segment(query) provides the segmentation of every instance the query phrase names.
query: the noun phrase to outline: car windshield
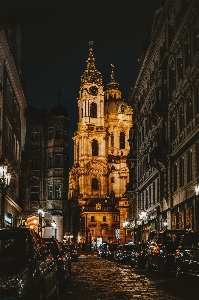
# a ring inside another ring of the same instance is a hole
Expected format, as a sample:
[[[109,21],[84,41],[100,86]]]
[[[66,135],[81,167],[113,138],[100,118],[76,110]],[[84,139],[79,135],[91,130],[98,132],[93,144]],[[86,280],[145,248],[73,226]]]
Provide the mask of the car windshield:
[[[59,255],[59,251],[60,253],[59,249],[56,244],[53,243],[53,241],[49,241],[44,239],[45,243],[52,254],[54,256],[55,256]]]
[[[109,250],[116,250],[118,246],[118,244],[111,244],[107,247],[109,247]]]
[[[129,245],[124,245],[124,250],[131,251],[135,249],[136,247],[136,245],[131,245],[133,244]]]
[[[26,232],[10,231],[4,230],[6,231],[0,231],[0,256],[14,256],[27,255],[29,252],[28,241],[28,237]]]

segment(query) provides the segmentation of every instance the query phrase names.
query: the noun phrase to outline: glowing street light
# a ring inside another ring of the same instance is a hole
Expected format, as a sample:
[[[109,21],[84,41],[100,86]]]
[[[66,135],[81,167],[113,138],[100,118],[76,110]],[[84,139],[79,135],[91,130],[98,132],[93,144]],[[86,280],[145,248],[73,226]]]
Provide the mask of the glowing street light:
[[[40,231],[41,232],[40,236],[42,237],[42,221],[43,215],[44,211],[43,213],[43,209],[41,205],[41,203],[38,209],[39,222],[38,231],[38,235]]]
[[[7,172],[7,166],[2,163],[0,166],[0,182],[1,200],[1,226],[2,228],[5,227],[4,220],[5,222],[5,204],[6,194],[10,183],[11,175],[11,174]]]

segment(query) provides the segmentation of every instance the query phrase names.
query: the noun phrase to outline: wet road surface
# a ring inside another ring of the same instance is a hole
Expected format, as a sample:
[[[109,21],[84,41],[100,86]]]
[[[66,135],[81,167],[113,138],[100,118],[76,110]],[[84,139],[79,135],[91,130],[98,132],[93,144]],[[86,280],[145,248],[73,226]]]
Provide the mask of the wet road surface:
[[[113,261],[87,256],[80,256],[78,262],[73,262],[72,267],[72,273],[61,300],[128,300],[147,300],[151,299],[166,300],[199,300],[199,279],[175,279],[174,274],[166,277],[160,277],[158,273],[154,271],[148,275],[144,270],[136,270],[128,265],[119,264]]]

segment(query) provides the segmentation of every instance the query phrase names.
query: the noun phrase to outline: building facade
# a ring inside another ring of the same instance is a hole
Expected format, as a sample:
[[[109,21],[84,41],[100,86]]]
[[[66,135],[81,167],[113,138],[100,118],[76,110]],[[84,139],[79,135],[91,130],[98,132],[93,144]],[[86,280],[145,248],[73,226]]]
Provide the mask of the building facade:
[[[11,180],[4,199],[3,194],[4,189],[1,177],[1,226],[18,226],[21,218],[21,182],[20,178],[21,174],[21,153],[24,149],[26,130],[26,120],[25,116],[26,104],[26,100],[24,94],[23,84],[20,79],[21,69],[21,51],[20,28],[20,20],[16,17],[1,17],[0,22],[0,149],[1,163],[7,166],[8,171],[11,175]]]
[[[93,53],[92,43],[91,41],[86,69],[81,77],[80,87],[78,101],[78,128],[73,137],[74,143],[74,164],[70,171],[70,177],[69,182],[70,186],[70,190],[69,198],[76,197],[79,205],[85,207],[92,198],[105,199],[111,195],[115,197],[122,197],[126,190],[126,186],[129,179],[129,171],[126,163],[129,150],[129,130],[132,125],[132,108],[125,103],[121,96],[121,92],[119,89],[119,84],[115,81],[114,68],[112,64],[111,79],[104,90],[102,80],[102,75],[96,68]]]
[[[135,222],[135,231],[140,229],[141,238],[146,238],[150,229],[179,228],[187,229],[198,228],[198,201],[195,191],[199,174],[199,153],[198,149],[199,137],[199,126],[198,122],[199,102],[199,1],[182,1],[178,0],[174,1],[167,0],[161,2],[162,6],[155,12],[152,28],[139,59],[140,69],[135,85],[131,92],[129,100],[133,108],[134,116],[133,127],[131,128],[130,141],[131,149],[128,163],[130,168],[131,178],[128,188],[133,200],[135,208],[133,215]]]
[[[70,119],[65,108],[59,102],[58,106],[54,107],[49,113],[44,109],[38,109],[28,106],[26,114],[27,120],[26,133],[25,148],[22,154],[22,172],[23,190],[22,197],[23,217],[26,221],[27,227],[33,226],[38,232],[38,209],[43,208],[42,235],[46,237],[55,236],[59,241],[63,241],[63,237],[67,231],[68,193],[69,170],[68,133]]]

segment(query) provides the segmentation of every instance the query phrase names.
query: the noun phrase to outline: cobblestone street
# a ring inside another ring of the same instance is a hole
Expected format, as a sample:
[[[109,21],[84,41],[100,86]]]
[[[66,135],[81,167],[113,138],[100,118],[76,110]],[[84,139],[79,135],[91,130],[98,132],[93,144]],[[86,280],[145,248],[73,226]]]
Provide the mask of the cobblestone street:
[[[74,262],[72,266],[72,275],[61,300],[106,300],[123,299],[144,300],[153,299],[170,300],[189,299],[194,300],[198,299],[198,287],[199,281],[194,279],[190,279],[176,280],[173,275],[167,278],[160,278],[157,272],[153,272],[149,275],[143,270],[135,270],[128,265],[122,265],[115,262],[88,256],[89,257],[80,257],[78,262]]]

